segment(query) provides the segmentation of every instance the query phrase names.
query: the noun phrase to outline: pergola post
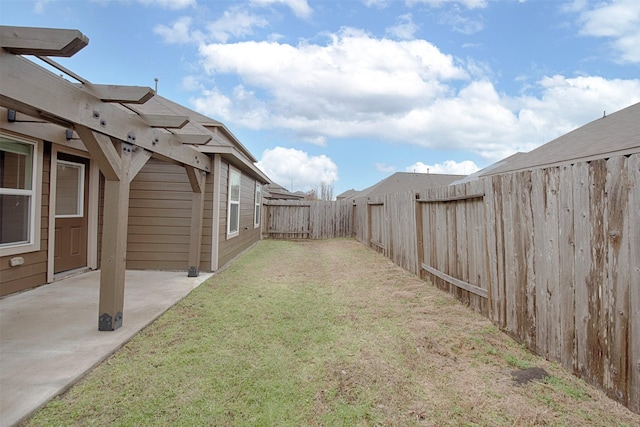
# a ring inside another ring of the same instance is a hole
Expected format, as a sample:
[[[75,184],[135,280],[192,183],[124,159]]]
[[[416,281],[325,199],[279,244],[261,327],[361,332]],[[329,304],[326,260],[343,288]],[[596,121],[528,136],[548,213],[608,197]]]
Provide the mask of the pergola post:
[[[206,176],[205,172],[197,170],[195,168],[184,165],[192,188],[192,211],[190,229],[190,236],[188,277],[197,277],[199,274],[199,267],[201,256],[201,248],[203,221],[203,216],[205,189],[205,184]]]
[[[99,317],[99,331],[112,331],[122,326],[123,314],[127,235],[129,196],[129,189],[130,185],[127,179],[119,180],[105,180],[103,231],[100,282]],[[129,155],[124,155],[123,158],[131,157]]]
[[[139,172],[151,155],[147,150],[139,149],[136,153],[132,144],[111,139],[107,136],[79,126],[76,129],[86,147],[105,177],[105,186],[103,220],[99,310],[98,315],[98,330],[103,331],[112,331],[122,326],[124,301],[128,216],[130,184],[134,177]]]

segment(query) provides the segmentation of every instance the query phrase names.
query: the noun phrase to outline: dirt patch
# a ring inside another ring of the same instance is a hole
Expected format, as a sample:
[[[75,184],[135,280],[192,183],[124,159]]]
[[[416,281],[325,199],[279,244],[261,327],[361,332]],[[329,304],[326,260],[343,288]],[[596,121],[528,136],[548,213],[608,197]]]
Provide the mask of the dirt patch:
[[[522,385],[527,383],[531,381],[540,381],[544,380],[550,376],[544,369],[536,367],[532,368],[522,369],[512,371],[512,376],[514,380],[517,384]]]

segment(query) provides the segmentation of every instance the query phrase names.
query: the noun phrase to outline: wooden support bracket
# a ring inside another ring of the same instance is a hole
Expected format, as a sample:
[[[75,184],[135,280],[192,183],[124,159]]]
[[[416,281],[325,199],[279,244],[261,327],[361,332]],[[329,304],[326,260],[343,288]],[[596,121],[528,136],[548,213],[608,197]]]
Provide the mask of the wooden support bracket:
[[[107,180],[120,180],[122,176],[121,158],[114,145],[110,137],[94,131],[88,128],[81,126],[77,126],[76,131],[80,137],[90,154]]]

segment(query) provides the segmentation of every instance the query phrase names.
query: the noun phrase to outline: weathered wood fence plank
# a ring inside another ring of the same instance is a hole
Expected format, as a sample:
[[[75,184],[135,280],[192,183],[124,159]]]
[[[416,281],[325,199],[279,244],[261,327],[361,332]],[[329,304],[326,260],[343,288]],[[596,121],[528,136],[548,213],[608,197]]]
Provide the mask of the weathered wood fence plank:
[[[626,393],[628,405],[631,410],[640,413],[640,154],[633,154],[628,160],[629,199],[628,204],[628,220],[630,269],[629,290],[629,324],[628,335],[629,339],[627,361],[627,368],[629,375],[628,385]]]

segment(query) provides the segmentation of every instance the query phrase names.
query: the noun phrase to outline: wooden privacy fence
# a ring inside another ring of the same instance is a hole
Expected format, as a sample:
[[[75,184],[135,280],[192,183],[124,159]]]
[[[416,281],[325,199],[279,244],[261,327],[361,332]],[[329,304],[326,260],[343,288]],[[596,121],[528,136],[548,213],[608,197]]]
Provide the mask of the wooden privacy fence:
[[[640,154],[635,154],[554,167],[495,176],[485,180],[485,202],[487,235],[489,315],[493,321],[526,343],[529,348],[548,359],[557,361],[588,381],[601,387],[611,396],[636,412],[640,412]]]
[[[483,314],[538,354],[557,362],[589,382],[602,388],[615,400],[640,413],[640,153],[631,155],[485,177],[473,182],[440,188],[406,192],[320,205],[287,202],[268,205],[268,236],[286,238],[292,236],[311,238],[341,237],[350,235],[388,257],[400,266],[425,278]]]
[[[410,191],[401,192],[374,197],[367,200],[359,200],[355,202],[353,216],[356,221],[366,220],[366,224],[354,225],[355,237],[360,241],[373,248],[387,257],[403,268],[417,275],[419,271],[416,247],[417,243],[414,206],[415,192]]]
[[[263,236],[267,238],[286,239],[324,239],[351,236],[351,201],[343,201],[334,202],[326,201],[302,201],[280,200],[270,200],[265,203],[265,213],[262,226]]]

